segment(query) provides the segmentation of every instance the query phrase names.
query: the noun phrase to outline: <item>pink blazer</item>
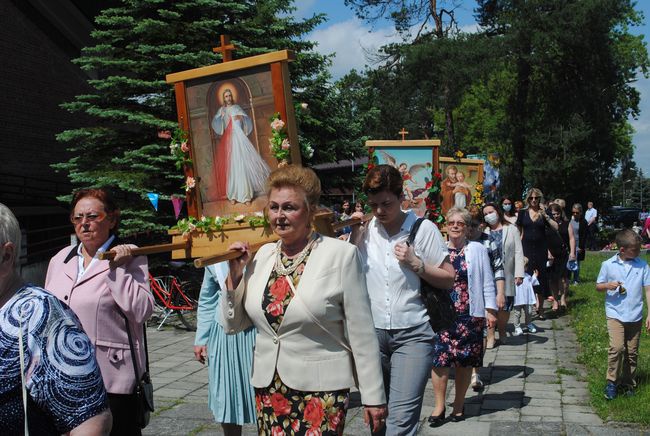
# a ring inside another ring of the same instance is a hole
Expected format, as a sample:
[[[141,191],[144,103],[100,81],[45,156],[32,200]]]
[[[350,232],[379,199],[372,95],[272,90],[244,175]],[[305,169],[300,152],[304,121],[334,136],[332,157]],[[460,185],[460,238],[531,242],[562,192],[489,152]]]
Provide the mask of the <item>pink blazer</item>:
[[[96,356],[107,392],[118,394],[131,394],[136,382],[125,322],[118,308],[127,316],[134,344],[140,378],[145,368],[145,356],[142,325],[152,313],[154,300],[149,287],[147,260],[146,256],[135,257],[128,265],[111,270],[107,260],[96,260],[77,283],[78,262],[77,255],[77,246],[64,248],[51,259],[46,276],[45,288],[70,307],[78,317],[85,331],[95,346]]]

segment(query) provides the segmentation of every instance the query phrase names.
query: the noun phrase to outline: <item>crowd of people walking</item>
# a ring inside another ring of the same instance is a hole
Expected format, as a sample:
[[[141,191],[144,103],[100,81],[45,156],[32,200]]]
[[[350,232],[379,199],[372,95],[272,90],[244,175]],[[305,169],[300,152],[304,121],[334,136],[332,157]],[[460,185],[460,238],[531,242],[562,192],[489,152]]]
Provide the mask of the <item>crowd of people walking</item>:
[[[368,203],[343,203],[344,218],[361,218],[362,224],[345,227],[343,240],[315,233],[312,224],[320,203],[321,183],[311,169],[288,165],[270,172],[266,186],[268,220],[279,241],[264,245],[254,254],[247,243],[237,241],[229,247],[241,256],[206,268],[200,295],[194,357],[209,367],[209,407],[227,435],[240,435],[244,424],[256,423],[260,434],[343,435],[351,388],[359,389],[366,423],[374,435],[414,435],[418,430],[424,390],[430,376],[436,401],[427,423],[433,427],[464,419],[466,390],[484,388],[478,372],[486,350],[507,342],[510,312],[515,311],[513,336],[536,332],[533,316],[544,320],[546,299],[557,316],[567,308],[569,283],[580,281],[579,272],[595,219],[591,202],[584,216],[581,204],[573,204],[569,220],[563,199],[545,202],[540,189],[529,189],[523,206],[509,197],[480,207],[452,207],[446,212],[445,239],[437,225],[401,208],[403,177],[395,167],[380,164],[369,170],[362,187]],[[0,342],[0,400],[0,420],[11,423],[10,434],[19,433],[26,424],[34,431],[44,428],[60,433],[139,435],[143,426],[139,389],[149,375],[144,324],[154,310],[146,256],[133,256],[134,246],[119,242],[120,209],[106,189],[84,189],[74,193],[69,217],[79,244],[61,250],[49,263],[44,290],[22,282],[16,268],[21,235],[11,211],[0,204]],[[68,402],[44,393],[34,382],[47,379],[66,397],[84,405],[71,410]],[[441,326],[422,292],[432,292],[450,320]],[[62,335],[61,347],[50,348],[38,340],[43,329]],[[447,412],[444,400],[453,367],[455,392],[452,410]],[[112,260],[100,260],[99,254],[111,250]],[[27,390],[28,407],[23,408],[23,386]],[[365,207],[374,215],[366,222]],[[22,363],[31,369],[26,373],[19,368]],[[24,347],[25,357],[16,351]]]

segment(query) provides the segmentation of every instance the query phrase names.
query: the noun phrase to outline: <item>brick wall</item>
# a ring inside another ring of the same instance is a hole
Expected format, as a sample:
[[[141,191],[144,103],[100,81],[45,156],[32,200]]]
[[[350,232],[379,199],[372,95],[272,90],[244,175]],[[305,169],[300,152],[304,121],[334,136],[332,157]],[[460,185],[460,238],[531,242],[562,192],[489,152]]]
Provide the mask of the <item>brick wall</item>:
[[[63,130],[75,126],[73,116],[59,107],[62,102],[71,101],[75,95],[85,92],[87,76],[71,62],[77,50],[69,44],[61,34],[23,0],[15,3],[11,1],[0,1],[0,106],[0,175],[11,176],[5,179],[15,180],[15,175],[44,179],[60,189],[70,189],[56,184],[67,181],[66,174],[57,174],[50,168],[50,164],[67,160],[67,154],[64,146],[55,140],[55,135]],[[10,205],[30,205],[34,198],[29,189],[22,193],[22,200],[0,182],[0,200]],[[53,192],[47,195],[55,197]]]

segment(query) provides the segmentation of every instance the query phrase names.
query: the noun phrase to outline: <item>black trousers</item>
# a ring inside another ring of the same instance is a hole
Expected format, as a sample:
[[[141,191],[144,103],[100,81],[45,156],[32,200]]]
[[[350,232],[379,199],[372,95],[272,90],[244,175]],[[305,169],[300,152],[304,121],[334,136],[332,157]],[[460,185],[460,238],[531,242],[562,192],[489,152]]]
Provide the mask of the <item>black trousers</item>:
[[[108,396],[110,408],[113,418],[113,424],[110,436],[141,436],[141,430],[137,422],[136,413],[137,409],[137,400],[135,394],[113,394],[109,393]]]

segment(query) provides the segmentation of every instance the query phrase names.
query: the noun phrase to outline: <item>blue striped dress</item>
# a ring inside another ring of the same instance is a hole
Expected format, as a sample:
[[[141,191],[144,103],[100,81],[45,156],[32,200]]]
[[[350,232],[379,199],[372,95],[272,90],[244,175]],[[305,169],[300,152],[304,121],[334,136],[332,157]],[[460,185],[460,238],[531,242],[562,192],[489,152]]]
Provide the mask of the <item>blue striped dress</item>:
[[[225,286],[225,281],[228,271],[227,261],[206,267],[199,299],[195,345],[207,345],[209,380],[209,393],[208,404],[217,422],[242,425],[248,423],[256,423],[255,394],[250,382],[252,371],[252,362],[256,331],[254,326],[235,335],[227,335],[219,322],[220,312],[221,289]]]

